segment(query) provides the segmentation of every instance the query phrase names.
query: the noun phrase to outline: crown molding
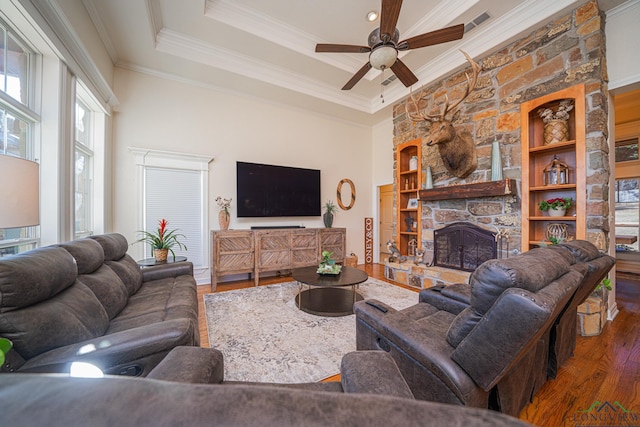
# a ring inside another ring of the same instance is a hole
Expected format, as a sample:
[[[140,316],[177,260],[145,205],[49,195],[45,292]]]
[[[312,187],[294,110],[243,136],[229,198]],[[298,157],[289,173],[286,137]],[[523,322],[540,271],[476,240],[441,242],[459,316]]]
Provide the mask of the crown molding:
[[[113,63],[117,64],[119,60],[119,56],[114,44],[106,29],[105,25],[98,12],[93,1],[89,0],[82,0],[82,3],[87,11],[87,12],[97,31],[99,36],[103,43]]]

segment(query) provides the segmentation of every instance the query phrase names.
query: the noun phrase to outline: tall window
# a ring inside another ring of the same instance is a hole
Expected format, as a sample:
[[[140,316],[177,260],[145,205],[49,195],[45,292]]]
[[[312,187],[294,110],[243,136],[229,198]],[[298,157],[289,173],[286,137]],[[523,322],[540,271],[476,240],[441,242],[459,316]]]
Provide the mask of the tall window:
[[[93,149],[93,131],[92,113],[88,107],[79,99],[77,98],[75,112],[75,145],[74,149],[75,157],[74,203],[75,211],[75,215],[74,238],[84,237],[92,234],[93,230],[93,211],[92,207],[93,185],[93,179],[92,175],[94,158]]]
[[[32,110],[32,99],[33,79],[31,75],[31,65],[34,55],[27,47],[5,23],[0,20],[0,155],[14,156],[31,160],[37,160],[33,137],[34,129],[39,119],[38,114]],[[18,228],[0,228],[0,256],[21,252],[37,246],[39,234],[38,227],[20,227]],[[1,185],[11,185],[12,177],[2,177]]]

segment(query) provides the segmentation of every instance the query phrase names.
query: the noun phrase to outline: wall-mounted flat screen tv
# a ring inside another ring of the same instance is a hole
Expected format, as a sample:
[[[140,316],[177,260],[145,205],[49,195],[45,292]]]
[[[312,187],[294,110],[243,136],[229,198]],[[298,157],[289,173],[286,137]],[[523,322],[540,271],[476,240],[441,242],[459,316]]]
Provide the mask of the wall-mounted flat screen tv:
[[[282,217],[305,216],[321,216],[320,170],[242,162],[237,162],[237,217]]]

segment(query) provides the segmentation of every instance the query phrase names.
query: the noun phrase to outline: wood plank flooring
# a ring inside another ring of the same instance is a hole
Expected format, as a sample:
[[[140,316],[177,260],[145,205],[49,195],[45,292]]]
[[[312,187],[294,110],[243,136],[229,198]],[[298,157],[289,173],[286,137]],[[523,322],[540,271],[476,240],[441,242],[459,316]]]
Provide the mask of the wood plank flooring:
[[[526,406],[520,414],[520,418],[540,427],[565,427],[581,425],[593,425],[580,418],[580,411],[588,408],[595,402],[617,402],[640,418],[640,276],[626,276],[617,278],[617,299],[619,314],[613,322],[608,322],[600,336],[592,337],[578,337],[574,356],[560,369],[556,378],[547,381],[530,404]],[[209,286],[198,286],[199,312],[199,325],[202,347],[209,347],[202,295],[212,292]],[[253,279],[218,284],[217,292],[253,287]],[[371,266],[359,265],[372,277],[385,281],[383,265],[375,264]],[[260,286],[292,280],[291,276],[260,278]],[[640,419],[635,422],[620,425],[640,425]],[[613,422],[604,422],[598,425],[614,425]],[[339,375],[326,380],[339,380]]]

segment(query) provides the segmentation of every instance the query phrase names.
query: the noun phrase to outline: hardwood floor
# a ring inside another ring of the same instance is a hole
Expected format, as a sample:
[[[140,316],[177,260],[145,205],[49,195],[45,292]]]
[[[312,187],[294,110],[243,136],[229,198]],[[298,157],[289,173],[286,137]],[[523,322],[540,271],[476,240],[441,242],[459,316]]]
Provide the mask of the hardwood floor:
[[[585,413],[578,412],[588,409],[593,403],[616,402],[631,412],[631,417],[639,417],[620,425],[636,426],[640,424],[640,277],[627,276],[617,278],[617,300],[619,313],[613,322],[608,322],[600,336],[590,337],[578,337],[574,356],[560,369],[556,378],[547,381],[530,404],[526,406],[520,414],[520,418],[535,425],[545,427],[588,425],[596,425],[593,421],[583,419]],[[209,285],[198,287],[199,311],[199,324],[202,347],[209,347],[206,325],[204,316],[203,295],[210,292]],[[252,280],[218,284],[217,292],[252,287]],[[384,266],[377,264],[371,266],[361,266],[372,278],[387,281],[384,277]],[[290,276],[259,279],[261,286],[291,280]],[[614,421],[608,419],[597,425],[614,425]],[[340,380],[338,375],[327,380]]]

